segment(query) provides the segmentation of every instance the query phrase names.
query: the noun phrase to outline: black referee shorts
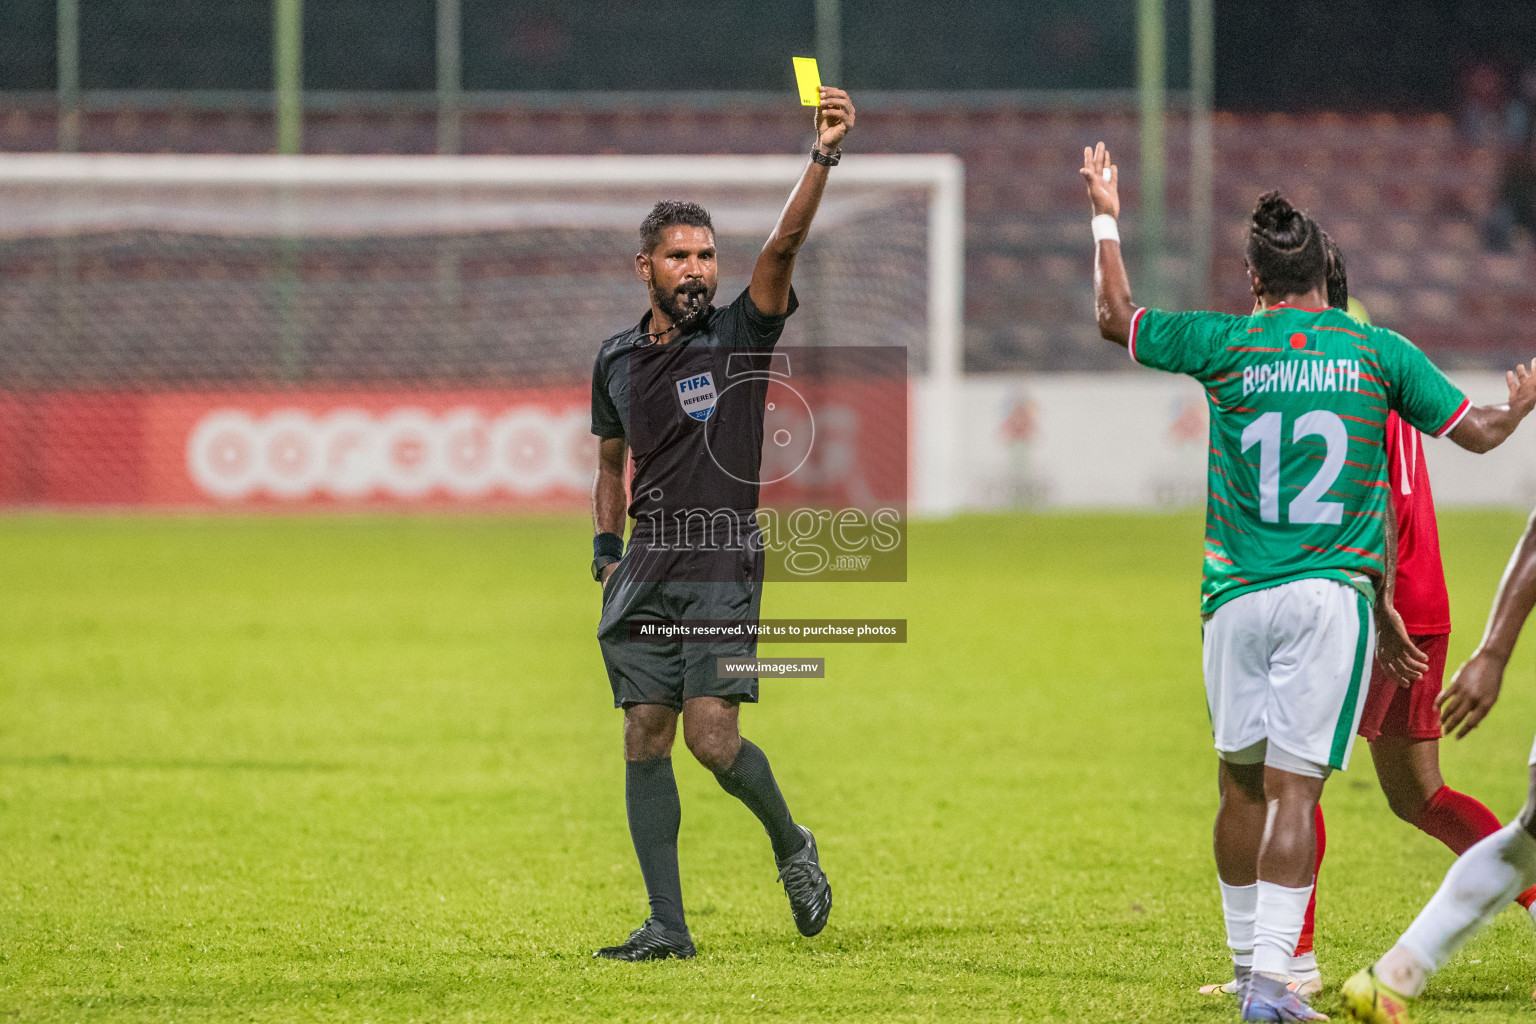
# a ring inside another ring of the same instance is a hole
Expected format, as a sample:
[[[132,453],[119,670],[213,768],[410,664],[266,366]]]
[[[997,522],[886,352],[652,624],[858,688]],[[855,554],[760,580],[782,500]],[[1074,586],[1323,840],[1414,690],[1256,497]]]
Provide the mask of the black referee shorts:
[[[716,679],[716,658],[756,658],[756,638],[701,643],[629,641],[630,621],[661,620],[716,620],[757,622],[759,615],[764,565],[762,550],[672,551],[655,549],[642,537],[632,537],[625,554],[605,586],[598,638],[616,707],[659,703],[680,710],[687,699],[708,695],[733,701],[757,702],[759,681],[755,678]]]

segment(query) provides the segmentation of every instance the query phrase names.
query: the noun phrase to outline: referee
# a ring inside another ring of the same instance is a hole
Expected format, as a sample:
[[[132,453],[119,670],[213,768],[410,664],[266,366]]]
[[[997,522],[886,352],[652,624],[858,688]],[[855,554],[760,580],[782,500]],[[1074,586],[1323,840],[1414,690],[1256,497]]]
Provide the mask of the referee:
[[[651,915],[625,942],[598,950],[596,957],[633,961],[695,956],[683,908],[677,849],[681,812],[670,756],[681,712],[686,746],[726,790],[754,812],[768,834],[798,930],[808,937],[823,930],[833,897],[810,831],[794,822],[763,751],[739,734],[739,704],[758,700],[756,678],[717,679],[716,658],[755,658],[756,640],[697,643],[629,642],[630,620],[757,620],[763,576],[762,542],[756,520],[766,384],[763,374],[730,383],[740,367],[767,358],[798,303],[791,287],[792,270],[856,112],[844,90],[822,87],[815,122],[817,144],[754,268],[749,287],[723,310],[712,305],[719,277],[710,214],[691,202],[660,201],[642,223],[635,272],[647,286],[651,305],[637,325],[603,342],[594,364],[591,431],[599,438],[599,466],[593,486],[594,578],[603,584],[603,610],[597,634],[616,706],[623,709],[627,820],[649,897]],[[626,551],[622,538],[626,514],[625,456],[632,451],[635,466],[627,512],[636,521]]]

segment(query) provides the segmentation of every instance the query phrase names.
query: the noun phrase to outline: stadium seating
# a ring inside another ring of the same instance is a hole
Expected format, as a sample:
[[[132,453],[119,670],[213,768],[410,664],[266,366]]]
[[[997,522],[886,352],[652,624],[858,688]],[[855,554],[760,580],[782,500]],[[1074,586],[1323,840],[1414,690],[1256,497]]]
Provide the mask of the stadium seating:
[[[1499,153],[1465,145],[1447,116],[1323,115],[1217,116],[1216,245],[1207,295],[1217,307],[1241,311],[1250,303],[1242,261],[1242,222],[1259,192],[1280,186],[1335,234],[1349,255],[1352,288],[1379,322],[1401,329],[1449,366],[1498,366],[1536,351],[1536,285],[1530,241],[1520,240],[1513,256],[1485,253],[1480,230],[1498,181]],[[889,93],[865,100],[851,153],[954,151],[966,161],[968,232],[966,355],[970,371],[1097,368],[1122,365],[1093,332],[1085,203],[1075,170],[1080,146],[1103,138],[1126,170],[1127,248],[1135,258],[1138,133],[1135,115],[1124,111],[1028,108],[987,100],[934,103]],[[485,102],[466,113],[463,134],[466,153],[783,153],[807,147],[810,126],[803,110],[754,96],[737,106],[707,109],[647,106],[622,97],[592,105],[570,100],[520,106]],[[84,149],[117,151],[262,152],[271,147],[271,118],[263,109],[144,105],[88,112],[81,129]],[[306,119],[306,148],[321,153],[413,153],[436,148],[432,109],[359,102],[327,104]],[[1188,124],[1176,114],[1168,127],[1169,266],[1166,273],[1180,305],[1198,298],[1187,282]],[[33,151],[50,149],[56,136],[52,109],[45,101],[16,102],[0,110],[0,150]]]

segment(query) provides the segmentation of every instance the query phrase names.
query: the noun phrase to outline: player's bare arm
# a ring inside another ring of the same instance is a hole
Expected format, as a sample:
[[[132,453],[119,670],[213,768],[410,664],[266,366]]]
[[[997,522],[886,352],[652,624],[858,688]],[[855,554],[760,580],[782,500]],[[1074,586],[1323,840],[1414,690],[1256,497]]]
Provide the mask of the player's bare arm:
[[[624,474],[628,448],[626,440],[621,438],[600,438],[598,445],[598,467],[595,473],[592,494],[592,511],[594,534],[610,533],[622,537],[624,533],[627,499]],[[613,562],[602,569],[602,581],[604,585],[618,564]]]
[[[761,313],[780,316],[788,309],[791,280],[795,258],[807,237],[829,175],[830,166],[811,159],[807,165],[756,262],[749,286],[750,299]],[[837,159],[840,146],[855,122],[855,110],[845,90],[824,86],[819,89],[821,101],[815,116],[816,149],[824,158]]]
[[[1489,713],[1500,693],[1504,671],[1522,628],[1536,602],[1536,513],[1534,511],[1502,577],[1482,640],[1472,656],[1457,672],[1450,685],[1437,700],[1445,733],[1460,739],[1474,729]]]
[[[1429,658],[1413,642],[1401,617],[1394,607],[1395,583],[1397,568],[1398,526],[1394,505],[1390,500],[1386,503],[1386,515],[1384,523],[1385,549],[1385,566],[1381,585],[1378,589],[1375,610],[1375,617],[1378,636],[1377,661],[1403,686],[1409,686],[1429,668]]]
[[[1448,434],[1451,440],[1468,451],[1483,453],[1502,444],[1536,405],[1536,359],[1528,367],[1521,364],[1505,375],[1510,397],[1507,404],[1492,406],[1473,406],[1456,426]]]
[[[1124,347],[1129,344],[1131,323],[1136,309],[1116,229],[1112,237],[1103,237],[1096,227],[1094,290],[1097,323],[1102,337]],[[1101,142],[1094,148],[1084,148],[1084,164],[1081,169],[1094,217],[1107,216],[1117,222],[1120,210],[1118,191],[1118,167],[1113,163],[1105,145]]]

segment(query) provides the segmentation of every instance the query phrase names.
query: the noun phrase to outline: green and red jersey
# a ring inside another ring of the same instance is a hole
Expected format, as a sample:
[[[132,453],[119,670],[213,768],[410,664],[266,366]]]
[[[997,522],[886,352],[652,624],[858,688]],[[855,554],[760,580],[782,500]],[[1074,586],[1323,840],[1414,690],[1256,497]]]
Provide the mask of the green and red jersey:
[[[1208,312],[1171,313],[1143,308],[1133,316],[1129,346],[1131,358],[1148,367],[1190,375],[1204,385],[1210,410],[1210,444],[1202,612],[1206,616],[1237,595],[1305,578],[1330,578],[1357,588],[1371,601],[1386,560],[1384,526],[1389,493],[1385,448],[1387,416],[1395,409],[1410,426],[1437,437],[1450,431],[1471,406],[1465,395],[1413,344],[1396,332],[1361,323],[1338,309],[1308,310],[1281,304],[1244,317]]]

